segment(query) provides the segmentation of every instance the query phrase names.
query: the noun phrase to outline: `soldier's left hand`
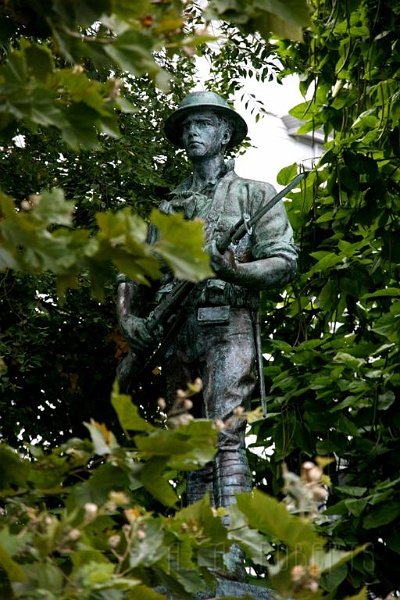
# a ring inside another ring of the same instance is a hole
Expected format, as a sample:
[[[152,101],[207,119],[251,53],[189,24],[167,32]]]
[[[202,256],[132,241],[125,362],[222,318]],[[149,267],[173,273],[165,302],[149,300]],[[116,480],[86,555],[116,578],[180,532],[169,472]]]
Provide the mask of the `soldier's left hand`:
[[[233,252],[229,248],[223,255],[218,250],[216,241],[214,240],[207,245],[207,250],[210,256],[212,268],[218,277],[222,279],[230,282],[234,281],[237,270],[237,266]]]

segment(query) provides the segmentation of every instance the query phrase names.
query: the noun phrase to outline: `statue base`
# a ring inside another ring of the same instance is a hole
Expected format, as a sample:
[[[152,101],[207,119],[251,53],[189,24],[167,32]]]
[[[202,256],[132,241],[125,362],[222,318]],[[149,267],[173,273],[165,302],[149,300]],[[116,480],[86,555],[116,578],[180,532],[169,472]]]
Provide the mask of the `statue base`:
[[[201,592],[197,593],[193,596],[193,600],[219,600],[227,597],[240,598],[251,598],[255,600],[273,600],[271,592],[269,589],[241,582],[233,581],[225,579],[217,579],[216,588],[214,592]],[[167,595],[168,600],[175,600],[174,595],[167,592],[159,587],[154,590],[160,593],[168,594]]]

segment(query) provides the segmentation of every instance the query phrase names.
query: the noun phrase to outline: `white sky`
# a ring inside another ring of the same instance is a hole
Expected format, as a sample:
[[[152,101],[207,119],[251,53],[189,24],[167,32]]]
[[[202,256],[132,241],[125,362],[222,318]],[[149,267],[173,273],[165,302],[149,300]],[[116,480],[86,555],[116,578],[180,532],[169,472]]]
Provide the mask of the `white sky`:
[[[262,100],[267,113],[256,124],[255,117],[249,111],[245,111],[243,105],[238,99],[235,103],[235,108],[245,119],[249,128],[249,134],[253,148],[249,148],[243,156],[239,156],[236,161],[236,170],[239,175],[276,184],[276,176],[280,169],[294,162],[298,162],[306,158],[306,154],[298,154],[296,144],[288,134],[281,117],[287,115],[290,109],[303,100],[298,88],[297,78],[286,78],[284,85],[280,85],[274,82],[259,83],[254,80],[247,81],[245,91],[249,94],[255,94],[256,98]]]
[[[299,90],[298,79],[294,76],[286,77],[282,85],[275,82],[258,83],[254,78],[246,80],[244,90],[239,93],[235,102],[235,109],[243,116],[249,128],[249,134],[253,147],[249,148],[244,155],[236,158],[236,171],[240,176],[256,180],[267,181],[280,189],[276,182],[277,173],[284,167],[294,163],[304,163],[306,167],[311,167],[312,160],[321,153],[320,147],[305,143],[290,136],[281,118],[288,115],[289,110],[304,100]],[[267,114],[261,117],[259,121],[255,123],[255,114],[251,114],[251,100],[247,112],[244,106],[246,99],[240,101],[243,91],[246,95],[254,94],[258,100],[262,101]],[[198,61],[198,73],[200,81],[204,81],[208,74],[207,62]],[[201,83],[195,89],[204,89]]]

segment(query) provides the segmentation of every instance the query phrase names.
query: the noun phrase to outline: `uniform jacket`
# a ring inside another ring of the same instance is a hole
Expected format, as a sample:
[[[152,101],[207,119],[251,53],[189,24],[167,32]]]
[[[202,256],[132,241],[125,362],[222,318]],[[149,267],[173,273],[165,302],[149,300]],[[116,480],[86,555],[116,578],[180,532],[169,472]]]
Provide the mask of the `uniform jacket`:
[[[276,194],[274,187],[268,183],[242,178],[235,173],[233,160],[225,164],[225,171],[217,180],[213,181],[200,193],[193,193],[189,191],[192,184],[192,177],[188,178],[172,192],[169,199],[162,201],[158,210],[167,214],[182,212],[187,219],[202,218],[205,223],[204,227],[206,243],[213,239],[217,239],[223,233],[228,231],[245,215],[252,216]],[[247,262],[272,257],[281,257],[286,261],[288,281],[295,272],[297,259],[297,252],[293,240],[293,233],[283,203],[279,202],[261,219],[253,227],[236,246],[232,247],[236,260],[240,262]],[[198,284],[192,297],[192,304],[199,306],[227,304],[237,308],[245,307],[254,309],[258,308],[259,296],[258,292],[217,279],[209,279]],[[170,275],[163,278],[158,300],[171,289]]]

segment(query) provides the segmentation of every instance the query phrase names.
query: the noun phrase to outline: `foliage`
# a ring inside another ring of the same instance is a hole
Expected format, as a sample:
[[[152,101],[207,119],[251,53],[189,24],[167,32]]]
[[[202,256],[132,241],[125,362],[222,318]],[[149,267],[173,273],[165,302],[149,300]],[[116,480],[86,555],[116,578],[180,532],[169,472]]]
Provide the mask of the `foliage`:
[[[11,0],[1,4],[2,62],[0,67],[2,204],[1,261],[7,271],[1,286],[1,400],[3,435],[14,445],[41,435],[62,445],[45,454],[32,445],[33,463],[4,447],[2,465],[10,465],[4,477],[16,477],[2,495],[7,505],[1,532],[1,565],[14,586],[14,593],[52,598],[62,593],[85,597],[154,597],[148,589],[156,582],[189,595],[201,574],[210,582],[210,548],[220,541],[242,543],[250,564],[264,584],[267,565],[258,552],[263,543],[273,544],[275,564],[268,571],[268,584],[291,596],[309,594],[315,571],[308,552],[305,571],[296,571],[298,588],[278,556],[285,542],[289,558],[295,542],[303,543],[316,532],[305,527],[294,540],[283,531],[286,514],[261,492],[237,500],[228,533],[216,527],[217,518],[206,502],[191,508],[195,516],[170,505],[175,493],[164,478],[174,477],[183,457],[147,454],[151,434],[175,445],[180,433],[146,429],[129,438],[128,448],[121,447],[122,431],[106,407],[116,362],[123,349],[113,314],[110,259],[119,268],[139,245],[146,270],[137,261],[134,276],[154,276],[159,263],[144,242],[145,217],[186,169],[182,160],[176,161],[159,133],[161,119],[192,86],[194,45],[209,39],[200,8],[193,2],[183,14],[181,2],[111,1],[70,3],[54,0],[45,4]],[[287,207],[301,251],[298,279],[285,292],[262,298],[265,315],[264,344],[270,358],[265,370],[269,392],[270,415],[252,426],[259,446],[274,443],[276,452],[266,460],[250,455],[258,488],[278,496],[282,485],[280,462],[285,459],[292,471],[306,458],[322,455],[336,459],[329,468],[331,484],[328,510],[316,523],[324,545],[335,553],[373,542],[368,550],[322,575],[319,590],[338,598],[361,591],[367,581],[381,597],[399,587],[397,569],[399,549],[399,494],[398,323],[399,305],[397,233],[399,184],[398,53],[399,8],[393,0],[311,1],[313,12],[302,41],[269,39],[268,3],[214,0],[209,8],[237,27],[221,27],[229,42],[218,49],[211,85],[226,95],[236,89],[244,70],[264,80],[277,75],[267,56],[275,52],[282,64],[281,76],[299,73],[302,91],[310,96],[291,113],[304,122],[300,132],[310,134],[319,127],[326,135],[326,151],[302,190],[291,194]],[[115,437],[96,421],[89,425],[93,443],[64,440],[92,415],[111,424]],[[285,9],[298,16],[296,26],[305,25],[305,3],[274,2],[281,23]],[[171,572],[165,566],[165,548],[171,541],[188,562]],[[193,461],[192,435],[203,446],[200,424],[182,444]],[[66,292],[64,306],[56,305],[57,294],[78,281],[82,288]],[[109,300],[101,305],[88,297],[90,284]],[[127,488],[128,504],[116,505],[114,489]],[[87,522],[86,511],[98,491],[96,517]],[[211,537],[199,540],[197,522],[202,519]],[[294,165],[281,172],[279,182],[284,185],[296,169]],[[141,524],[145,522],[153,542],[145,547]],[[143,461],[150,463],[153,477],[145,479]],[[104,531],[120,537],[107,546]],[[58,293],[52,275],[42,270],[51,269],[58,277]],[[262,34],[254,39],[246,36],[256,28]],[[164,84],[175,73],[169,94]],[[175,259],[187,250],[177,245]],[[127,470],[137,458],[137,473]],[[93,444],[105,454],[95,457]],[[181,527],[193,519],[195,529]],[[197,278],[196,263],[188,269]],[[125,560],[131,561],[126,579]]]
[[[399,145],[398,94],[399,74],[398,33],[400,13],[397,3],[362,0],[350,2],[315,2],[311,27],[305,31],[303,45],[284,40],[277,42],[276,50],[283,63],[282,75],[295,72],[300,75],[300,86],[307,99],[290,113],[303,122],[299,134],[321,129],[326,135],[325,151],[302,190],[292,194],[287,206],[301,251],[298,277],[286,296],[264,299],[266,313],[265,348],[271,357],[265,369],[269,391],[270,416],[254,427],[258,438],[275,443],[275,452],[270,461],[256,465],[260,482],[265,476],[269,481],[268,490],[275,494],[280,488],[278,465],[283,458],[292,467],[300,460],[318,455],[336,458],[329,472],[333,483],[328,510],[333,520],[323,525],[324,533],[340,548],[370,541],[373,545],[370,557],[352,561],[351,569],[343,568],[341,595],[368,582],[380,597],[399,588],[398,564],[400,515],[398,500],[400,490],[398,445],[400,433],[399,392],[399,256],[396,242],[399,226]],[[279,174],[279,183],[285,184],[297,169],[295,164]]]
[[[265,565],[271,537],[284,543],[289,551],[287,557],[281,556],[281,565],[270,566],[271,575],[269,581],[283,596],[302,597],[305,588],[314,592],[312,597],[319,597],[317,589],[309,587],[311,580],[315,582],[326,573],[333,573],[353,555],[324,549],[325,540],[317,535],[308,519],[290,515],[284,505],[260,492],[238,495],[238,504],[232,507],[230,527],[226,529],[221,520],[225,510],[210,507],[208,497],[187,508],[180,508],[178,496],[169,482],[175,470],[192,470],[205,465],[214,456],[218,430],[213,422],[189,419],[171,422],[169,429],[157,427],[142,419],[129,396],[120,395],[115,388],[111,399],[129,443],[121,446],[112,432],[104,425],[93,420],[86,424],[92,441],[74,438],[47,453],[37,446],[29,446],[31,459],[18,454],[7,445],[0,445],[0,497],[4,503],[0,524],[0,593],[2,598],[57,599],[61,600],[138,598],[152,600],[165,598],[162,589],[172,591],[177,599],[192,598],[194,593],[215,585],[215,575],[224,571],[223,555],[234,542],[242,545],[252,563]],[[150,511],[145,502],[149,493],[169,509],[167,515]],[[311,576],[302,584],[293,567],[300,567]]]
[[[256,0],[252,0],[245,2],[241,1],[221,0],[214,0],[210,2],[209,12],[210,16],[220,18],[225,21],[237,26],[243,33],[248,34],[258,31],[267,41],[273,32],[281,37],[296,40],[302,40],[302,27],[305,27],[309,22],[310,12],[307,3],[296,0],[289,0],[285,2],[277,2],[273,3]]]
[[[194,84],[195,72],[192,57],[196,44],[208,39],[201,10],[194,2],[184,6],[178,1],[126,3],[115,1],[68,3],[56,0],[46,4],[10,1],[0,4],[1,56],[0,171],[1,175],[0,268],[5,274],[0,283],[0,331],[2,436],[15,446],[23,439],[60,443],[73,433],[83,435],[81,421],[94,415],[105,420],[109,415],[109,397],[116,366],[127,348],[116,327],[113,288],[116,266],[136,277],[153,276],[159,271],[159,257],[143,241],[149,213],[188,172],[182,154],[176,152],[163,136],[161,123]],[[163,247],[172,262],[185,268],[179,275],[195,279],[207,273],[207,258],[200,250],[200,226],[181,235],[181,223],[166,225],[172,244]],[[158,380],[151,384],[151,395],[157,397]],[[90,299],[90,288],[102,302]],[[55,285],[50,272],[57,275]]]

